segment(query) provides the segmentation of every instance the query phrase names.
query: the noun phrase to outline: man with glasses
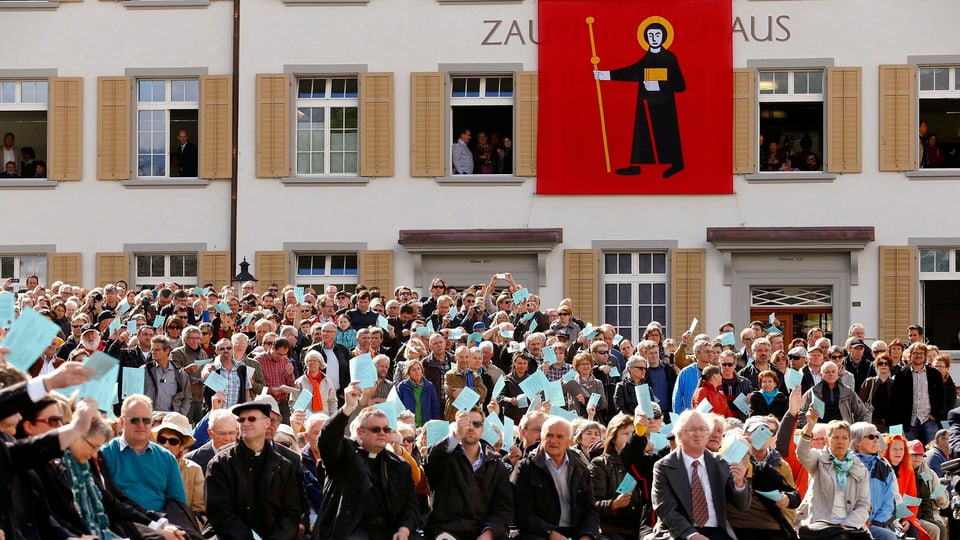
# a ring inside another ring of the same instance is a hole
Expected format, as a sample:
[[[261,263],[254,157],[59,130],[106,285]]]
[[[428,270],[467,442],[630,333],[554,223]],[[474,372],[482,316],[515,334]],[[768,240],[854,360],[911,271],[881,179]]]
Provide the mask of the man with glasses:
[[[144,393],[150,398],[152,406],[156,405],[156,410],[176,412],[186,415],[190,412],[192,404],[189,377],[183,369],[179,369],[170,361],[171,349],[170,339],[165,336],[159,335],[153,337],[151,341],[151,359],[140,368],[146,371],[144,378]]]
[[[751,346],[751,350],[753,354],[753,363],[739,371],[739,375],[749,380],[754,391],[760,391],[759,375],[762,371],[769,370],[775,372],[780,383],[779,390],[786,396],[788,392],[784,380],[784,374],[775,366],[770,363],[772,348],[770,341],[766,337],[754,339]]]
[[[419,520],[419,506],[410,467],[404,460],[385,448],[392,429],[386,415],[382,410],[372,407],[361,409],[354,422],[353,439],[343,436],[351,417],[356,410],[362,393],[355,380],[345,390],[345,405],[326,424],[320,435],[317,447],[327,475],[323,505],[314,529],[314,538],[324,539],[379,539],[408,540],[412,531],[416,531]]]
[[[713,345],[707,338],[694,343],[693,350],[696,362],[683,368],[678,375],[672,398],[673,406],[672,412],[678,414],[691,408],[693,394],[699,384],[702,370],[709,365],[713,365]]]
[[[228,409],[217,409],[210,412],[208,419],[207,434],[211,439],[198,448],[188,453],[183,457],[200,465],[205,475],[209,463],[214,456],[237,440],[238,430],[235,416]]]
[[[428,539],[444,533],[460,538],[491,540],[505,536],[513,518],[513,500],[508,470],[499,453],[490,446],[481,442],[481,435],[484,429],[484,416],[478,407],[470,411],[457,411],[455,432],[431,447],[425,461],[424,468],[432,492],[433,506],[425,528]]]
[[[946,419],[943,396],[944,390],[942,375],[933,367],[926,364],[927,345],[915,341],[907,350],[909,361],[909,369],[902,369],[894,378],[892,401],[899,406],[893,407],[890,416],[890,425],[903,425],[904,434],[908,440],[919,439],[924,445],[933,440],[942,420]]]
[[[212,363],[205,365],[200,379],[205,382],[213,372],[227,381],[227,387],[223,390],[225,397],[225,407],[231,407],[237,404],[251,400],[252,371],[244,364],[235,362],[233,352],[233,342],[229,339],[223,338],[216,343],[216,359]],[[211,400],[215,391],[204,384],[204,408],[209,411],[211,407]]]
[[[186,415],[194,425],[203,416],[204,386],[201,376],[201,366],[195,364],[196,361],[208,359],[208,355],[201,346],[201,330],[196,326],[187,326],[182,333],[183,345],[174,349],[170,355],[170,360],[174,366],[184,371],[189,376],[191,397],[192,403],[190,413]]]
[[[236,444],[223,450],[210,461],[207,473],[206,506],[210,527],[221,538],[294,538],[299,534],[300,520],[305,511],[303,493],[303,476],[296,457],[290,457],[290,452],[278,451],[279,445],[268,439],[268,432],[271,428],[271,403],[259,399],[238,404],[230,409],[239,424],[240,437]]]
[[[743,347],[740,351],[736,353],[737,367],[738,370],[743,369],[753,362],[753,357],[751,353],[751,347],[756,337],[752,327],[746,327],[740,333],[740,339]]]

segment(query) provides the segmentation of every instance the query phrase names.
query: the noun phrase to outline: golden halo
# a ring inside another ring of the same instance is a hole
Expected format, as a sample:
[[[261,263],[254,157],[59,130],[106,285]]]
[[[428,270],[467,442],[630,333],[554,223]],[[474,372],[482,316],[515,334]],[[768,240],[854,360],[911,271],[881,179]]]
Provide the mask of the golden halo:
[[[667,36],[661,47],[668,50],[674,39],[674,31],[671,23],[666,19],[660,16],[650,16],[640,23],[637,32],[637,38],[640,46],[646,50],[649,50],[649,45],[644,37],[646,29],[650,24],[657,23],[663,25],[666,30]]]

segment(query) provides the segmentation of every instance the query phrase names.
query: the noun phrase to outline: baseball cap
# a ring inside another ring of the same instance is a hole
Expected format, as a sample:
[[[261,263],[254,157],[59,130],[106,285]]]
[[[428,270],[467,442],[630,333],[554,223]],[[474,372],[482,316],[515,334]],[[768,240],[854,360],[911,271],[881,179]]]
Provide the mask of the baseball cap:
[[[97,323],[99,323],[116,318],[114,312],[109,310],[105,310],[100,313],[97,317]]]
[[[475,322],[472,328],[474,332],[487,329],[486,323],[482,322]]]
[[[861,339],[860,338],[856,338],[850,342],[849,347],[863,346],[865,347],[866,346],[865,342]]]
[[[799,358],[803,358],[807,357],[807,349],[800,346],[798,346],[791,349],[787,352],[788,357]]]
[[[918,440],[913,440],[908,443],[909,454],[914,455],[925,455],[925,449],[922,442]]]

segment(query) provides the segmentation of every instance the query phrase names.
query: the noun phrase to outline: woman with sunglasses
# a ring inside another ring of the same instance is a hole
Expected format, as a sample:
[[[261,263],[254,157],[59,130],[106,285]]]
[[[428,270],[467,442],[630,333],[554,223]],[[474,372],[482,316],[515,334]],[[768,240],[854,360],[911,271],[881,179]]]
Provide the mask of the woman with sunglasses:
[[[183,457],[187,450],[193,445],[195,441],[191,434],[189,420],[183,415],[175,412],[166,414],[160,425],[152,428],[152,437],[155,442],[170,452],[176,457],[187,498],[187,503],[191,510],[201,513],[205,512],[204,495],[204,472],[200,465]]]
[[[851,447],[859,460],[866,468],[869,478],[870,508],[868,521],[872,535],[879,540],[894,540],[898,531],[894,524],[895,498],[898,490],[896,474],[890,464],[880,455],[881,443],[881,434],[871,422],[857,422],[850,426]]]
[[[878,374],[864,380],[859,393],[859,397],[866,407],[868,411],[872,411],[871,421],[881,433],[888,432],[890,412],[893,406],[892,398],[893,386],[893,379],[891,371],[893,364],[893,359],[887,351],[877,356],[873,364]]]

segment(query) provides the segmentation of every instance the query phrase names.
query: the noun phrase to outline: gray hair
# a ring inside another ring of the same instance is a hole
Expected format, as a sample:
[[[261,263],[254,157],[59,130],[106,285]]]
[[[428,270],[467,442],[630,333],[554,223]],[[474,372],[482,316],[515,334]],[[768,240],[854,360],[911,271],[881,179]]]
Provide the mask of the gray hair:
[[[110,440],[114,437],[114,433],[110,425],[106,421],[99,417],[94,417],[85,435],[85,438],[90,439],[95,439],[102,438],[106,441]]]
[[[218,423],[223,420],[229,420],[236,423],[234,415],[227,409],[217,409],[210,412],[208,418],[208,429],[212,429]]]
[[[869,434],[878,431],[874,424],[867,422],[857,422],[849,426],[850,437],[851,446],[855,451],[859,451],[859,444],[864,437]]]
[[[542,424],[541,431],[541,438],[545,439],[550,427],[557,425],[562,425],[566,427],[569,433],[569,438],[574,439],[574,429],[572,424],[564,418],[555,416],[551,416]]]
[[[201,331],[199,327],[194,325],[190,325],[185,328],[184,329],[182,334],[185,338],[188,334],[193,333],[201,334]]]
[[[642,363],[646,368],[646,359],[638,355],[634,355],[629,358],[626,362],[625,369],[628,370]]]
[[[694,354],[697,355],[702,351],[704,347],[712,347],[712,343],[708,340],[700,340],[695,342],[693,349]]]
[[[326,369],[326,364],[324,356],[320,351],[316,350],[312,350],[307,353],[304,358],[304,365],[309,361],[314,360],[318,361],[320,365],[320,369],[322,370]]]
[[[760,338],[756,338],[753,342],[751,346],[751,351],[756,351],[759,344],[760,345],[765,345],[768,347],[773,347],[768,338],[762,337]]]

